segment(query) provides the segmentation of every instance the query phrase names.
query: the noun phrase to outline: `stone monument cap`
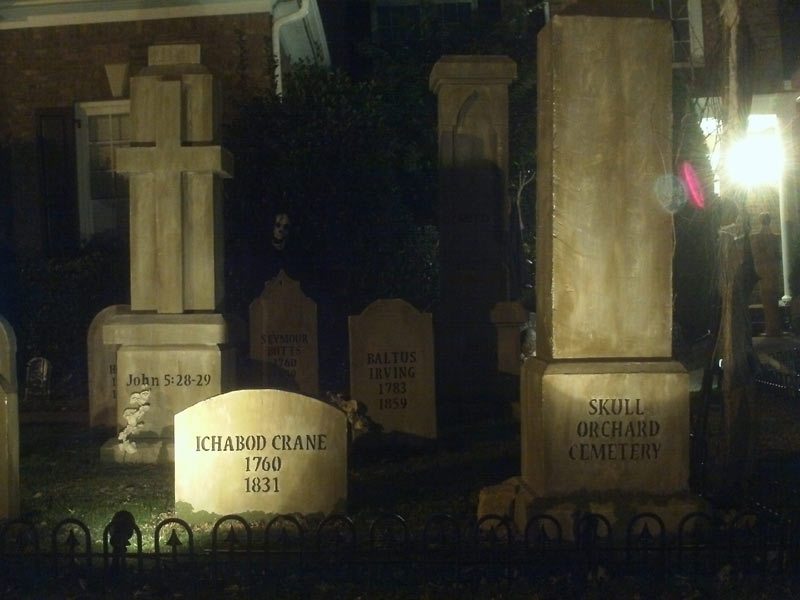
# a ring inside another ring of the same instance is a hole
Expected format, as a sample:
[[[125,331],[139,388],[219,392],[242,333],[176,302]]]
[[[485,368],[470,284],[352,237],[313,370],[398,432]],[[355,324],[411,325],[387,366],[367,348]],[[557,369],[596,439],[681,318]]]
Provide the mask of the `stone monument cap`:
[[[432,70],[429,79],[429,89],[437,94],[440,86],[447,83],[464,84],[469,84],[470,80],[507,85],[514,81],[517,77],[517,63],[507,56],[501,55],[444,55],[437,61]]]

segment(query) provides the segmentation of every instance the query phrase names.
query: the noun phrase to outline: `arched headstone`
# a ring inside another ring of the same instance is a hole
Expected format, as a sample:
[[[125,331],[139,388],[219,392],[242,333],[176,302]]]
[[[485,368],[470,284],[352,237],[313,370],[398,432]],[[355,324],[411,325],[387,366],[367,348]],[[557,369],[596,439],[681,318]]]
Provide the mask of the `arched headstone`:
[[[433,335],[431,314],[421,312],[403,299],[373,301],[359,316],[349,316],[350,360],[350,390],[352,398],[367,405],[367,416],[384,427],[385,432],[397,432],[428,438],[437,438]]]
[[[20,506],[19,479],[19,423],[16,366],[16,338],[13,330],[8,322],[0,315],[0,519],[18,517]]]
[[[344,412],[325,402],[296,393],[278,390],[238,390],[207,399],[175,415],[175,505],[178,516],[189,521],[214,520],[228,513],[267,520],[270,515],[297,513],[309,515],[344,511],[347,497],[347,418]]]

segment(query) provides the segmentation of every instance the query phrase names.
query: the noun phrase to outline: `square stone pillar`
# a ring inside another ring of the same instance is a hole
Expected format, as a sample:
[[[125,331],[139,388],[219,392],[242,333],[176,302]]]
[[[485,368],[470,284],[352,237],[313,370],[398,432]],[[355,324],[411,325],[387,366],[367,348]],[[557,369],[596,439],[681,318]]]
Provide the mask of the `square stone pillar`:
[[[688,375],[682,365],[671,360],[673,217],[659,199],[658,189],[671,178],[671,70],[672,34],[669,22],[642,16],[621,16],[606,3],[580,3],[566,14],[556,15],[538,37],[538,137],[536,285],[537,295],[537,358],[525,361],[521,374],[522,476],[527,496],[517,504],[517,523],[524,526],[528,515],[564,499],[605,499],[621,495],[671,497],[688,491],[689,459]]]
[[[509,299],[508,244],[508,220],[510,207],[506,192],[508,165],[508,87],[516,77],[516,64],[506,56],[444,56],[435,65],[430,75],[430,88],[438,96],[438,121],[440,188],[439,246],[441,287],[440,308],[435,317],[436,324],[438,389],[441,396],[462,399],[472,396],[482,397],[491,392],[492,374],[496,373],[495,335],[489,314],[497,302]]]

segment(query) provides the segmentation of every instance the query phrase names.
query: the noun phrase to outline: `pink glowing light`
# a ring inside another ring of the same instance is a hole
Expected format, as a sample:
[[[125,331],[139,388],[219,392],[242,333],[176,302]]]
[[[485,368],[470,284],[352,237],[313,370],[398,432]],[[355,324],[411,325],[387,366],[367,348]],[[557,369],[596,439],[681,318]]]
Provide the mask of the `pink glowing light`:
[[[685,161],[681,166],[682,176],[689,193],[689,199],[694,207],[701,210],[705,208],[705,200],[700,180],[695,170],[689,162]]]

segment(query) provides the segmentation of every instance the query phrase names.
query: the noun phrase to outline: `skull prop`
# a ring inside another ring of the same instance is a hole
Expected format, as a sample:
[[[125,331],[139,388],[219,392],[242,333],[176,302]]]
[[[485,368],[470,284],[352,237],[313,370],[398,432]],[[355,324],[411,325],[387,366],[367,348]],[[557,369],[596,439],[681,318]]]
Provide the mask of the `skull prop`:
[[[291,221],[288,215],[284,213],[280,213],[276,215],[273,227],[272,242],[273,247],[278,250],[282,250],[285,248],[286,242],[290,234]]]

